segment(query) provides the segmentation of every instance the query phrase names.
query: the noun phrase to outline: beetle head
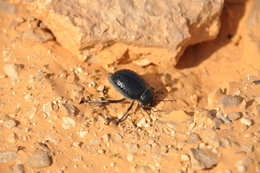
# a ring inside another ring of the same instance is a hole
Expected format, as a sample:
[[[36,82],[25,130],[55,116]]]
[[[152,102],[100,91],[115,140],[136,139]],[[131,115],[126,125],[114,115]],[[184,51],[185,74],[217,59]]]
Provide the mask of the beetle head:
[[[152,89],[148,88],[147,88],[142,95],[141,94],[140,100],[139,100],[142,105],[150,107],[153,106],[153,101],[154,101],[153,99],[154,97]]]

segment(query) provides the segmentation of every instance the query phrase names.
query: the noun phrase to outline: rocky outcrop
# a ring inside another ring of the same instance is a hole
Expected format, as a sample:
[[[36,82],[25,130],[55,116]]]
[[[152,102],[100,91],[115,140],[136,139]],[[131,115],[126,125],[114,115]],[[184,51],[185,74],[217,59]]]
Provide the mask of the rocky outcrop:
[[[128,45],[141,45],[147,48],[158,47],[167,50],[167,54],[168,58],[160,58],[156,61],[150,58],[151,63],[159,64],[162,62],[169,64],[175,64],[177,59],[182,53],[187,46],[205,41],[214,39],[218,34],[220,23],[219,18],[223,5],[223,0],[199,0],[195,1],[185,0],[144,0],[112,0],[108,1],[100,0],[87,0],[83,1],[79,0],[72,1],[60,0],[37,0],[33,1],[29,0],[6,0],[14,4],[25,6],[32,14],[32,15],[45,23],[52,32],[59,43],[74,53],[80,55],[84,50],[102,46],[102,48],[118,42]]]

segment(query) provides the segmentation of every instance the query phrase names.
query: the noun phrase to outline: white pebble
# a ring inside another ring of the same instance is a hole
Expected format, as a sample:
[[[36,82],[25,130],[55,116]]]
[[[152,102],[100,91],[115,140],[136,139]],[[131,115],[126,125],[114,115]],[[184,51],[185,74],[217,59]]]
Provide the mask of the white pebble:
[[[245,117],[241,118],[240,122],[245,125],[250,126],[254,123],[253,122],[251,119],[243,118]]]

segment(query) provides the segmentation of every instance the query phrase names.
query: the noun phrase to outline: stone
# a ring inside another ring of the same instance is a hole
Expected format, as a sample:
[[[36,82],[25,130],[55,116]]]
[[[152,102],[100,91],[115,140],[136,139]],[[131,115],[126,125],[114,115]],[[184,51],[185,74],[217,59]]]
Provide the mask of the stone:
[[[7,138],[7,141],[10,143],[15,144],[17,140],[17,135],[15,133],[11,133]]]
[[[214,127],[215,125],[214,120],[213,122],[213,118],[210,112],[210,111],[207,110],[202,108],[198,108],[200,109],[195,110],[194,115],[194,124],[195,122],[197,126],[205,125],[209,127]]]
[[[254,148],[254,145],[250,144],[245,145],[243,146],[244,150],[244,151],[249,152],[247,153],[253,152]]]
[[[250,119],[246,118],[242,117],[244,118],[241,118],[240,122],[243,124],[247,126],[251,126],[253,123],[254,122]]]
[[[130,0],[122,1],[113,0],[109,1],[96,0],[96,1],[89,0],[83,1],[79,0],[73,1],[45,1],[37,0],[33,1],[23,0],[7,0],[17,5],[22,5],[36,17],[45,23],[55,36],[57,41],[63,46],[72,52],[78,55],[85,49],[91,47],[99,50],[118,42],[136,45],[143,45],[147,47],[142,49],[152,53],[147,59],[156,64],[164,63],[165,64],[175,64],[185,48],[191,45],[205,41],[211,40],[216,38],[218,34],[220,26],[220,17],[224,2],[223,0],[194,1],[184,0],[174,1],[176,0],[165,0],[159,1],[155,0],[137,1]],[[171,53],[165,57],[161,56],[151,47],[159,47],[163,49],[169,49]],[[113,59],[113,56],[107,56]],[[133,47],[133,50],[137,48]]]
[[[27,30],[22,33],[22,38],[35,41],[42,43],[44,43],[50,41],[55,40],[55,38],[51,32],[45,29],[37,28],[31,28]]]
[[[239,112],[232,112],[227,114],[227,118],[232,121],[236,120],[240,118],[241,118],[242,114]]]
[[[258,0],[254,0],[251,6],[250,13],[247,18],[246,25],[248,33],[248,34],[255,43],[257,43],[260,52],[260,35],[258,31],[259,31],[260,27],[260,2]]]
[[[3,126],[9,129],[10,129],[16,126],[17,124],[15,120],[4,120],[3,122]]]
[[[189,161],[190,160],[190,156],[187,154],[181,154],[181,161]]]
[[[62,126],[64,129],[68,129],[76,126],[76,124],[75,120],[69,117],[62,117]]]
[[[111,134],[105,134],[102,136],[102,140],[106,143],[110,142],[111,138]]]
[[[220,97],[219,101],[219,105],[225,109],[229,107],[234,107],[239,105],[243,100],[243,98],[239,96],[226,95],[222,95],[224,96]]]
[[[134,160],[134,155],[132,153],[128,153],[127,156],[128,163],[129,162],[133,162]]]
[[[50,166],[52,164],[52,160],[47,151],[39,150],[34,151],[32,154],[31,154],[26,162],[26,166],[33,168],[42,168]]]
[[[15,161],[17,158],[17,152],[15,151],[8,151],[10,150],[6,151],[0,152],[0,163],[7,163],[11,161]]]
[[[4,73],[7,75],[10,80],[12,85],[13,85],[17,84],[20,80],[18,75],[17,66],[14,64],[5,64],[3,68]]]
[[[209,94],[208,99],[208,105],[210,106],[214,106],[218,104],[219,98],[223,96],[224,94],[224,93],[221,88],[219,88],[215,90]]]
[[[42,109],[45,116],[44,117],[46,118],[50,116],[52,112],[53,110],[54,112],[54,103],[53,102],[49,102],[47,103],[42,105]]]
[[[60,106],[60,110],[67,116],[75,115],[76,113],[76,109],[73,105],[67,104],[63,104]]]
[[[173,82],[171,75],[169,73],[165,73],[161,76],[161,80],[164,85],[167,86],[171,85]]]
[[[144,118],[143,118],[137,123],[137,127],[149,127],[150,126],[146,119]]]
[[[13,15],[16,14],[17,8],[17,7],[9,3],[2,0],[0,0],[0,12],[3,13],[11,15],[9,14]]]
[[[144,67],[148,66],[149,65],[153,63],[149,60],[147,59],[141,59],[139,60],[133,61],[133,63],[139,66]]]
[[[192,148],[191,151],[191,160],[192,168],[195,170],[211,169],[212,168],[216,165],[217,165],[218,161],[216,155],[211,152],[205,149],[196,149]]]
[[[15,165],[10,169],[10,173],[24,173],[25,172],[24,165],[21,164],[17,164]]]
[[[260,105],[259,104],[255,106],[255,114],[258,116],[260,116]]]

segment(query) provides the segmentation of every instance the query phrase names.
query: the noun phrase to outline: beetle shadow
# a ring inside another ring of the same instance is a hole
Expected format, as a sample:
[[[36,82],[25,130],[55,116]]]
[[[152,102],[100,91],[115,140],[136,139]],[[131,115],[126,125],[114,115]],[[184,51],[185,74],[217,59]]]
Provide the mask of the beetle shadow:
[[[162,83],[161,78],[163,74],[157,73],[149,73],[142,75],[142,77],[146,82],[149,88],[150,87],[154,92],[154,106],[158,105],[159,103],[165,99],[168,93],[167,92],[165,85]]]

